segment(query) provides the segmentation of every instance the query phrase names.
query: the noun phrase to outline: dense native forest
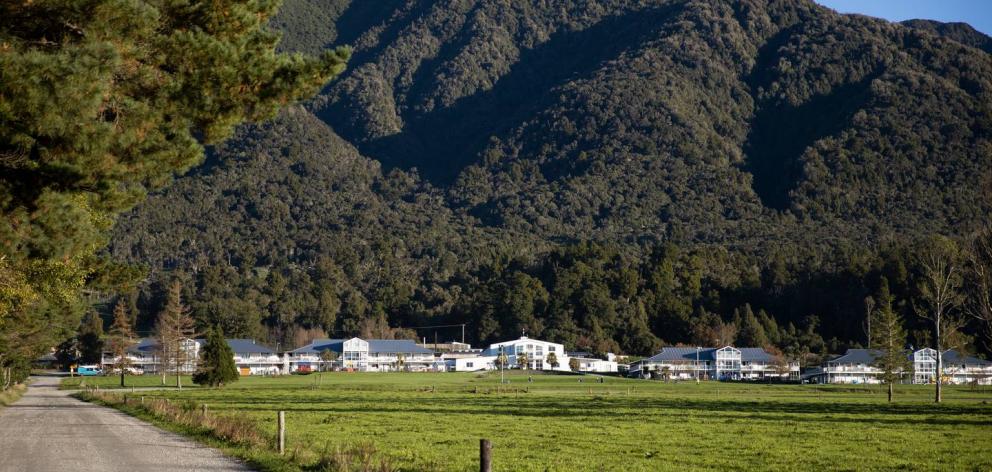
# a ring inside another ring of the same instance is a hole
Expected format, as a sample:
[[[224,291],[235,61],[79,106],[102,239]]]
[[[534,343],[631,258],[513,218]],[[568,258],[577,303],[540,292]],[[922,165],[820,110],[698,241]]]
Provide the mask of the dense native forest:
[[[992,213],[992,63],[989,38],[965,26],[918,21],[901,24],[837,13],[805,0],[682,1],[287,0],[269,25],[282,33],[281,50],[314,54],[346,43],[354,48],[347,70],[315,97],[263,124],[242,126],[233,138],[210,149],[205,163],[119,219],[106,252],[113,260],[143,270],[127,290],[93,297],[101,313],[125,299],[141,333],[150,333],[171,281],[181,280],[184,300],[201,330],[217,325],[229,336],[251,337],[288,346],[322,335],[459,337],[460,328],[420,329],[416,327],[466,323],[468,341],[480,343],[526,334],[565,343],[569,349],[646,355],[670,343],[768,345],[804,360],[868,343],[867,314],[887,302],[904,318],[912,345],[932,345],[928,271],[925,255],[938,251],[953,263],[958,339],[944,343],[988,355],[989,326],[979,315],[990,286],[980,270],[992,263],[981,257]]]

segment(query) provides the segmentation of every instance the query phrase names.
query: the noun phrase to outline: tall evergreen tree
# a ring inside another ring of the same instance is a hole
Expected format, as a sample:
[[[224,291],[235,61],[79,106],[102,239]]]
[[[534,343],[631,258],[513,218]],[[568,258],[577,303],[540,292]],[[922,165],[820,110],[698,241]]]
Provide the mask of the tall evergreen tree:
[[[87,364],[94,364],[100,362],[104,345],[104,335],[103,320],[96,312],[92,311],[87,314],[82,323],[80,328],[78,345],[80,353],[79,358],[80,363]]]
[[[209,329],[206,339],[206,343],[200,352],[200,357],[198,370],[193,376],[193,382],[202,385],[207,385],[213,387],[221,386],[238,380],[240,376],[234,361],[234,355],[233,351],[224,338],[220,328]]]
[[[887,281],[883,276],[882,280],[883,288],[880,292],[880,297],[884,294],[885,298],[878,299],[879,305],[875,314],[873,340],[875,344],[871,347],[881,352],[876,360],[877,365],[882,371],[881,379],[888,385],[888,402],[892,401],[894,386],[911,367],[906,346],[907,335],[902,318],[892,308],[892,300],[888,295],[888,285]]]
[[[764,347],[770,344],[763,326],[751,309],[750,305],[744,305],[743,314],[741,317],[740,328],[737,339],[737,343],[741,346],[750,347]]]
[[[18,356],[32,358],[64,337],[60,330],[77,322],[79,312],[69,309],[87,284],[100,289],[118,269],[98,257],[117,214],[139,202],[148,191],[163,186],[174,176],[203,161],[204,146],[222,142],[240,122],[262,120],[274,115],[278,108],[310,95],[342,71],[349,52],[344,49],[331,50],[316,58],[274,52],[280,37],[266,25],[281,2],[266,0],[125,1],[121,0],[0,1],[0,153],[0,301],[0,336],[17,326],[2,321],[22,317],[41,319],[46,336],[20,336],[16,347],[0,343],[0,363],[10,362],[17,347],[29,344],[31,348]]]

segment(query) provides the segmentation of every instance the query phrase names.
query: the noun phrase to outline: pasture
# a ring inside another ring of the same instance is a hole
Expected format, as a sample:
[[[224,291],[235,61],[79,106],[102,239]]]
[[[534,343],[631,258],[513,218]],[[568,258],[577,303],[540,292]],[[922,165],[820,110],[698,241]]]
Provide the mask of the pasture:
[[[399,470],[478,470],[478,440],[485,437],[493,441],[494,471],[539,470],[569,471],[582,470],[652,471],[667,470],[992,470],[992,390],[947,386],[944,405],[933,405],[931,386],[899,385],[895,403],[887,404],[882,386],[773,385],[705,382],[698,384],[607,378],[603,384],[588,376],[546,375],[515,372],[506,376],[509,384],[500,384],[500,374],[439,373],[333,373],[267,378],[249,377],[221,389],[158,390],[141,392],[142,396],[194,401],[208,406],[211,412],[253,419],[266,434],[275,435],[277,410],[287,411],[287,449],[321,450],[370,443]],[[87,385],[116,386],[118,378],[86,378]],[[158,377],[128,378],[137,385],[159,385]]]

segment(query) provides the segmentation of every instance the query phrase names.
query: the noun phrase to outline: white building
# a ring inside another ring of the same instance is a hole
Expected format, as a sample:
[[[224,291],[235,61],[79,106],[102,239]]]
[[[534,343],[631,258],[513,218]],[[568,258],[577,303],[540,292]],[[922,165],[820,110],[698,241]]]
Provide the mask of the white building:
[[[446,370],[458,372],[470,372],[490,370],[494,370],[498,368],[497,362],[498,356],[483,356],[478,355],[471,357],[458,357],[445,360],[446,366]]]
[[[820,380],[829,383],[872,384],[881,384],[882,369],[877,366],[877,360],[881,355],[881,351],[865,349],[848,349],[844,355],[827,362],[819,376]],[[958,384],[977,383],[987,385],[992,384],[992,362],[963,355],[953,350],[943,352],[943,384]],[[937,365],[937,351],[930,348],[923,348],[908,354],[912,367],[912,375],[907,371],[902,381],[917,384],[935,383]]]
[[[619,368],[615,355],[611,353],[607,353],[605,360],[586,356],[578,356],[570,355],[570,366],[577,363],[577,371],[581,372],[598,373],[613,373],[618,372]]]
[[[562,344],[538,340],[524,336],[515,340],[492,344],[482,352],[482,357],[497,357],[502,354],[507,357],[507,368],[525,368],[533,370],[547,370],[570,371],[569,358]],[[551,360],[555,361],[556,365],[552,365]],[[526,365],[520,363],[524,360],[526,361]]]
[[[992,362],[968,356],[962,355],[953,349],[943,352],[943,374],[942,379],[944,384],[965,384],[976,383],[982,385],[992,385]],[[913,364],[914,370],[913,383],[922,384],[934,383],[937,369],[936,360],[936,350],[929,348],[925,348],[913,352]]]
[[[286,353],[286,363],[290,372],[324,370],[337,368],[365,372],[412,371],[445,371],[445,363],[436,358],[433,351],[416,345],[413,340],[364,340],[356,337],[349,339],[318,339],[307,345]],[[327,361],[320,355],[325,352],[331,352],[335,360]]]
[[[799,366],[797,362],[787,362],[783,359],[779,359],[761,348],[736,348],[731,345],[720,348],[704,347],[665,347],[656,355],[637,363],[642,375],[653,375],[667,379],[684,380],[698,379],[731,380],[757,380],[773,378],[794,380],[799,378]]]
[[[845,354],[826,363],[820,375],[825,383],[864,384],[877,384],[881,383],[882,370],[876,366],[876,359],[881,355],[880,351],[865,349],[848,349]]]
[[[250,339],[225,339],[234,354],[234,361],[241,375],[274,375],[280,373],[282,364],[281,357],[273,350]],[[157,340],[153,338],[141,338],[137,344],[129,348],[126,355],[132,368],[139,372],[148,373],[161,373],[161,355]],[[196,371],[201,351],[206,342],[204,339],[184,339],[180,345],[185,361],[178,370],[182,373],[190,374]],[[104,352],[101,363],[108,372],[118,359],[111,353]],[[170,372],[175,372],[175,368],[169,368]]]

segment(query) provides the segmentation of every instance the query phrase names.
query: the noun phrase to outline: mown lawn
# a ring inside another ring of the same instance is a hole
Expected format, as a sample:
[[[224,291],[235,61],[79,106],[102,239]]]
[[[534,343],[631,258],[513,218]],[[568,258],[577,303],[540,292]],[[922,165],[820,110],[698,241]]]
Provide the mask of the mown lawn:
[[[205,402],[211,411],[254,418],[267,433],[274,435],[276,411],[287,410],[287,448],[303,447],[315,450],[369,441],[404,470],[478,470],[478,440],[486,437],[494,442],[494,470],[630,470],[992,470],[992,388],[947,387],[944,405],[931,403],[932,386],[898,386],[896,403],[888,405],[880,387],[736,384],[707,382],[678,384],[611,378],[600,384],[590,377],[546,375],[509,374],[510,384],[500,387],[498,374],[413,374],[327,373],[316,388],[317,375],[273,378],[247,378],[225,388],[142,392],[146,395]]]

